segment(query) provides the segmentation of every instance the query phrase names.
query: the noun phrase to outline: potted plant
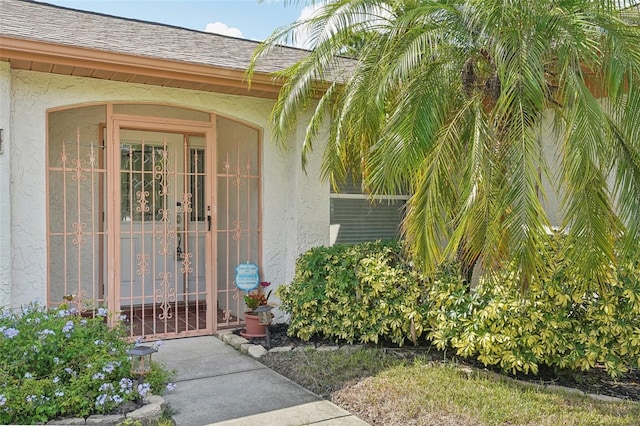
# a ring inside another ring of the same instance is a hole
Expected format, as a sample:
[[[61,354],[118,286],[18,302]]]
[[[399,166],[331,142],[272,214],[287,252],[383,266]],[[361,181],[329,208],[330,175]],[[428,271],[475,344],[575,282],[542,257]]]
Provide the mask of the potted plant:
[[[247,307],[247,311],[245,311],[245,317],[246,329],[240,334],[245,337],[262,337],[266,336],[266,324],[261,324],[258,315],[255,311],[258,307],[267,305],[271,292],[270,290],[265,296],[264,289],[272,283],[266,281],[262,281],[257,291],[249,292],[244,296],[244,300]]]

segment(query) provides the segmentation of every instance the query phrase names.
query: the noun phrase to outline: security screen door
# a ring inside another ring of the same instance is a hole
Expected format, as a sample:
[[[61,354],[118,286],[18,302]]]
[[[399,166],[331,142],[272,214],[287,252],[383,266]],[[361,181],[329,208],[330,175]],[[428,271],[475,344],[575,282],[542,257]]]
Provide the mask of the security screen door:
[[[76,107],[50,112],[48,118],[47,181],[48,272],[47,299],[49,306],[67,305],[76,308],[84,315],[94,315],[99,307],[108,308],[111,323],[123,314],[130,329],[130,337],[144,336],[148,340],[210,334],[216,329],[243,326],[245,307],[243,295],[235,285],[235,269],[238,264],[249,262],[261,266],[261,279],[270,280],[262,266],[261,171],[261,131],[247,123],[213,114],[160,105],[107,104]]]
[[[119,292],[119,311],[128,318],[133,336],[162,337],[208,333],[212,328],[207,310],[208,279],[207,268],[208,234],[211,229],[211,212],[208,204],[205,137],[198,134],[133,129],[121,127],[119,131],[119,239]]]

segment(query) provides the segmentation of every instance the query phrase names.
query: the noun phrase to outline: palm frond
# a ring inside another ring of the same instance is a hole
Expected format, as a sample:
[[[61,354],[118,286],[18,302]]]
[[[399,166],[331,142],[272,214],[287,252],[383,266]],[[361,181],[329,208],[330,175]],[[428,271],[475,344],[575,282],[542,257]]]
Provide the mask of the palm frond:
[[[519,265],[523,284],[540,279],[551,225],[561,225],[567,233],[566,253],[584,285],[606,281],[609,264],[616,261],[616,239],[621,236],[629,253],[640,236],[640,63],[640,29],[616,0],[338,0],[324,3],[311,19],[279,29],[256,50],[248,78],[258,62],[277,52],[278,44],[290,41],[299,28],[307,26],[311,51],[295,65],[273,76],[285,80],[272,114],[273,138],[284,146],[303,114],[311,114],[302,145],[303,165],[316,140],[326,142],[321,175],[335,185],[351,174],[361,177],[364,191],[373,195],[412,192],[402,228],[411,248],[429,270],[454,257],[471,265],[479,259],[489,271],[511,261]],[[553,223],[548,211],[548,204],[557,197],[563,223]]]

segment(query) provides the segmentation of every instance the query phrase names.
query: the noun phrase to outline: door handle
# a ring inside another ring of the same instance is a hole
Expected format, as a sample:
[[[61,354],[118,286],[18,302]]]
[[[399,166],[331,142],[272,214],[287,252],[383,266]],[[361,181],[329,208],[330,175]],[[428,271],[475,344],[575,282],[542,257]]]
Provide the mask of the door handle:
[[[212,220],[211,215],[207,215],[207,221],[208,227],[208,231],[211,231],[211,224]]]

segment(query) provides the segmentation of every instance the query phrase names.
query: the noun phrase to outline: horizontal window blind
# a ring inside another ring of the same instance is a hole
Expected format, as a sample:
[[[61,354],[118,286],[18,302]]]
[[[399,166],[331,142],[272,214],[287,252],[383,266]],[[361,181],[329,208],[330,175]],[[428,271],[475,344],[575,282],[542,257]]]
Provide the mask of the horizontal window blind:
[[[344,194],[331,194],[330,207],[331,239],[332,243],[353,243],[383,239],[392,239],[399,236],[399,228],[404,212],[404,207],[407,196],[391,197],[372,202],[364,195],[355,196],[353,195],[345,197]]]

